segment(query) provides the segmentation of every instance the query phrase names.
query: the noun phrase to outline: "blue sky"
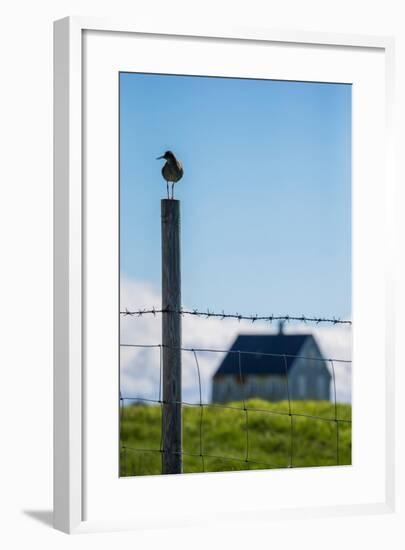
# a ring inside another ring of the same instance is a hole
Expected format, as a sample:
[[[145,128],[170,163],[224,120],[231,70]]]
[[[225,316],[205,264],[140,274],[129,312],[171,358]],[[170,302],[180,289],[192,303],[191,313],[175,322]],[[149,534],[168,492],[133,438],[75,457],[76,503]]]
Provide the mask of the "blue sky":
[[[298,314],[347,317],[351,311],[351,85],[135,74],[123,73],[120,77],[120,199],[121,275],[127,279],[146,282],[160,290],[160,199],[165,197],[166,187],[160,172],[163,162],[154,159],[170,148],[184,164],[184,177],[175,188],[175,197],[181,200],[182,232],[182,300],[184,306],[263,314]]]

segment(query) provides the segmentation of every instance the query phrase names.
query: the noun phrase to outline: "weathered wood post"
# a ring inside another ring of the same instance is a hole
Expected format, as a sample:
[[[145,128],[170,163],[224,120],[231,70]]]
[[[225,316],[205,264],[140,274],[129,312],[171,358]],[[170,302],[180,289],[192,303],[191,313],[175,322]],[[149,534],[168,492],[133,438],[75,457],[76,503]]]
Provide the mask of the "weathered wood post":
[[[180,237],[180,201],[171,199],[162,199],[161,204],[162,260],[162,322],[162,330],[163,386],[163,415],[162,420],[163,442],[163,451],[162,464],[163,474],[171,474],[182,473],[182,410],[181,403],[182,399],[181,380],[181,317],[180,313],[181,303]]]

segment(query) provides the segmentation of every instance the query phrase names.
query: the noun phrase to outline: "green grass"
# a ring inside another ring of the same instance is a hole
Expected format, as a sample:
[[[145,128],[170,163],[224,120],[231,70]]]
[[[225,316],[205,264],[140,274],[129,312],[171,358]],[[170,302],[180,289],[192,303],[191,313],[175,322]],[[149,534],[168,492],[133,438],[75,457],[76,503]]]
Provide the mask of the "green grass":
[[[226,409],[214,406],[204,406],[201,425],[201,407],[197,406],[183,406],[183,472],[222,471],[289,467],[291,457],[293,467],[330,466],[337,464],[337,425],[339,440],[339,464],[351,464],[351,422],[334,422],[335,409],[331,402],[297,401],[291,403],[292,419],[289,415],[288,401],[275,403],[255,399],[246,402],[247,415],[243,409],[243,403],[231,403],[227,405],[243,410]],[[161,453],[152,451],[159,451],[161,442],[161,409],[157,406],[126,406],[122,412],[121,432],[121,450],[120,463],[122,476],[161,474]],[[337,419],[351,420],[351,406],[338,404]],[[202,452],[204,459],[200,457],[200,423],[202,428]],[[248,463],[246,459],[247,438],[246,415],[248,420]],[[321,416],[321,420],[298,415]]]

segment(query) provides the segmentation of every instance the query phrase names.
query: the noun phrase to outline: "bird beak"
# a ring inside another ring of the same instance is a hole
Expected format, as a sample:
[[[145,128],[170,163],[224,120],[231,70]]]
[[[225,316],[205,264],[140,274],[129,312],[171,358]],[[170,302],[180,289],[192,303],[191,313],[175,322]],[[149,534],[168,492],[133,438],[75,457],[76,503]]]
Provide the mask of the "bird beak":
[[[158,156],[156,160],[163,159],[164,157],[165,156],[160,156],[159,158]]]

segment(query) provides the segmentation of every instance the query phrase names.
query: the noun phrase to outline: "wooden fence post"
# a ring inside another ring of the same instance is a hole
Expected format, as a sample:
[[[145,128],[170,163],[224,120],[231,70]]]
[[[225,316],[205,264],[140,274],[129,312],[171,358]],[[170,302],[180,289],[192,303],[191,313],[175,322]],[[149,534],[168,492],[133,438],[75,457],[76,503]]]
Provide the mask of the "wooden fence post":
[[[180,201],[171,199],[162,199],[161,204],[162,262],[162,310],[168,310],[162,314],[162,330],[163,386],[163,414],[162,421],[163,443],[162,470],[164,474],[182,473],[182,425],[181,352],[181,281],[180,258]]]

